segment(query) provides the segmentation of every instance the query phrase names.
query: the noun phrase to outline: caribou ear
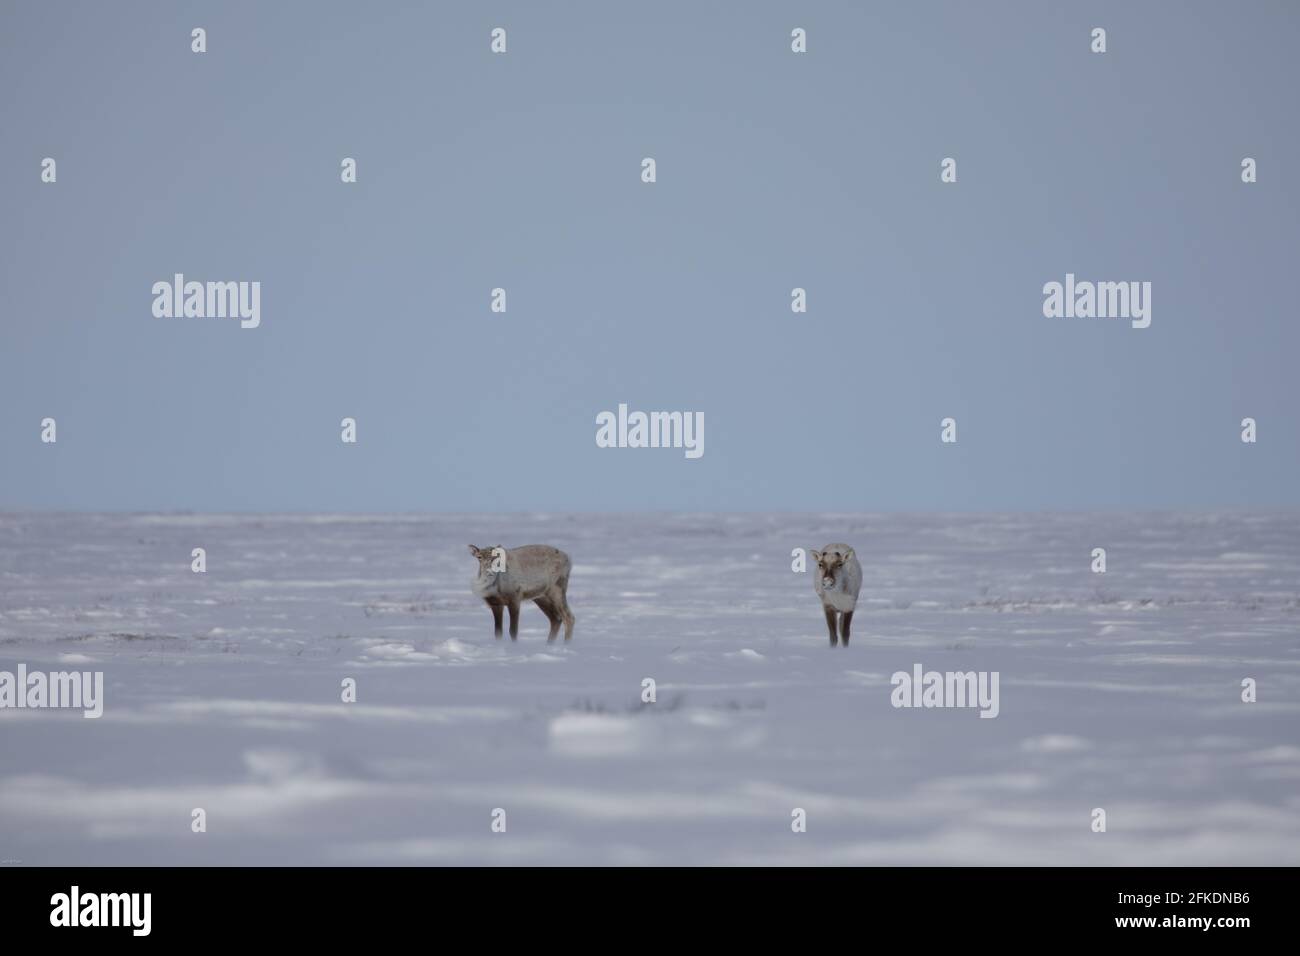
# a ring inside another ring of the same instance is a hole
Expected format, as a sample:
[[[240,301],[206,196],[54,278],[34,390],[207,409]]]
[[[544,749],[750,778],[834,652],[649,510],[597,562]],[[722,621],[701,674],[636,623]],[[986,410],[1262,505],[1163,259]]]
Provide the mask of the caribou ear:
[[[850,547],[843,556],[842,560],[846,562],[854,558],[854,550]]]
[[[815,563],[820,563],[822,559],[822,552],[815,550],[810,550],[809,555]]]
[[[477,558],[480,556],[480,550],[475,546],[471,544],[468,547],[473,556]]]

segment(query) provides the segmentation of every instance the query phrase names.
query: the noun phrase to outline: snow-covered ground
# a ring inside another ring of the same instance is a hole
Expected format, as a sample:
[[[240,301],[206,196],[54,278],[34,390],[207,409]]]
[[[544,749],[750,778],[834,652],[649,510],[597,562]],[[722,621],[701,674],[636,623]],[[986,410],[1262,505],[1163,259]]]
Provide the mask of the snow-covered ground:
[[[0,860],[37,864],[354,863],[1300,864],[1300,514],[1204,515],[665,515],[377,516],[0,515],[0,670],[103,670],[106,712],[98,721],[52,710],[0,710]],[[545,616],[527,604],[518,643],[493,639],[490,612],[471,596],[468,545],[551,543],[571,553],[575,639],[547,645]],[[850,648],[831,648],[809,574],[792,573],[790,551],[842,540],[857,546],[865,578]],[[893,709],[889,675],[919,663],[927,669],[1000,672],[1000,716],[981,720],[974,709]],[[1108,573],[1090,572],[1092,548],[1107,548]],[[208,572],[190,572],[192,548],[206,548]],[[657,681],[657,703],[641,705],[642,679]],[[1241,702],[1244,677],[1258,681],[1258,703]],[[206,810],[207,833],[191,833],[191,809]],[[343,678],[357,679],[357,703],[341,702]],[[1091,832],[1094,807],[1107,810],[1107,833]],[[791,832],[794,807],[807,810],[807,832]],[[506,833],[491,832],[493,809],[506,810]]]

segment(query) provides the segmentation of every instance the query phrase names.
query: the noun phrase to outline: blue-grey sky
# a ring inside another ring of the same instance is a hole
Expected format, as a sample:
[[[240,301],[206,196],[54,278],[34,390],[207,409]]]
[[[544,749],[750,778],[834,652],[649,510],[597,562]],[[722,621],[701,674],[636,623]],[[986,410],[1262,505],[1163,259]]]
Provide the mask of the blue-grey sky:
[[[1300,505],[1296,269],[1300,6],[1290,2],[474,3],[79,3],[8,0],[0,8],[0,508],[94,510],[785,510],[1205,508]],[[261,325],[153,317],[151,286],[179,271],[191,279],[261,281]],[[635,409],[703,411],[706,453],[597,448],[595,416],[623,402]],[[1043,317],[1043,285],[1070,272],[1082,279],[1152,282],[1152,323]],[[358,444],[339,441],[342,417],[358,419]],[[957,419],[958,444],[941,445],[939,421]],[[358,160],[358,184],[340,183],[341,158]],[[1092,27],[1107,28],[1108,53],[1089,52]],[[1244,416],[1258,419],[1259,443],[1239,441]],[[958,183],[939,183],[942,158],[957,159]],[[508,312],[489,312],[490,289],[507,289]],[[808,289],[808,314],[790,312],[794,286]],[[207,29],[208,53],[190,52],[190,29]],[[39,442],[44,417],[58,420],[58,444]],[[495,26],[508,30],[508,54],[488,50]],[[808,30],[808,54],[790,52],[792,28]],[[1259,182],[1240,182],[1244,156],[1258,160]],[[45,156],[57,159],[57,184],[39,181]],[[657,159],[657,183],[640,182],[645,156]]]

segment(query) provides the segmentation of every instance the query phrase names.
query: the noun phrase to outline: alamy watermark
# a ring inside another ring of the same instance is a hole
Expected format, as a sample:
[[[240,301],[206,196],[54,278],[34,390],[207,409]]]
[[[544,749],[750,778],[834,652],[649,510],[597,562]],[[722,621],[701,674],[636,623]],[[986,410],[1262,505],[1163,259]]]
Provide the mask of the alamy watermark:
[[[82,709],[86,718],[99,718],[103,712],[103,672],[29,672],[25,664],[19,664],[16,672],[0,671],[0,709],[36,709],[55,708]]]
[[[999,695],[999,672],[952,672],[924,671],[921,663],[915,663],[911,673],[900,671],[893,673],[890,683],[894,688],[891,694],[891,705],[896,708],[922,707],[927,708],[980,708],[980,718],[996,718],[1000,712]]]
[[[56,893],[51,898],[50,925],[56,927],[129,927],[136,937],[148,936],[151,931],[151,893],[82,893],[77,885],[73,885],[68,893]]]
[[[1064,283],[1052,281],[1045,284],[1042,291],[1044,296],[1043,315],[1049,318],[1111,318],[1130,319],[1133,328],[1144,329],[1151,325],[1151,281],[1096,281],[1076,281],[1074,273],[1067,273]]]
[[[657,411],[653,412],[629,411],[626,403],[619,403],[617,413],[602,410],[596,417],[597,430],[595,438],[599,448],[683,448],[687,459],[699,459],[704,453],[704,412]]]
[[[159,281],[154,283],[151,290],[154,297],[152,313],[156,318],[238,318],[242,328],[257,328],[260,324],[260,281],[186,281],[183,273],[176,273],[171,282]]]

